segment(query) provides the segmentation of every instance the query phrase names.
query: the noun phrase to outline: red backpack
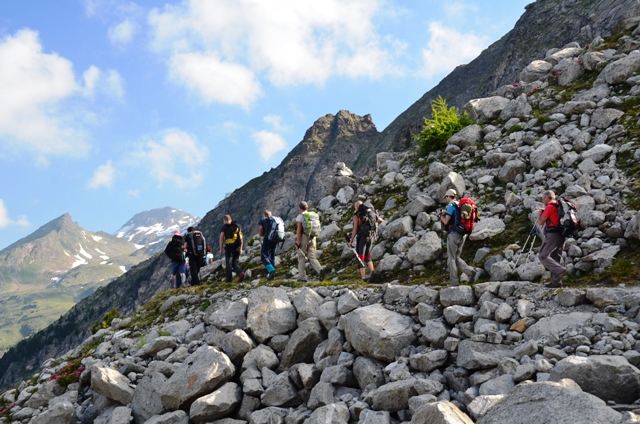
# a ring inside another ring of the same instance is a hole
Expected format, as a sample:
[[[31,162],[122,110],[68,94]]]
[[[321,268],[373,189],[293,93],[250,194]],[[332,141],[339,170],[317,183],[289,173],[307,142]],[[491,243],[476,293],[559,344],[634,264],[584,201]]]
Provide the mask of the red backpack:
[[[462,197],[457,205],[458,217],[454,222],[453,229],[460,234],[471,234],[475,227],[475,223],[478,221],[477,204],[470,198]]]

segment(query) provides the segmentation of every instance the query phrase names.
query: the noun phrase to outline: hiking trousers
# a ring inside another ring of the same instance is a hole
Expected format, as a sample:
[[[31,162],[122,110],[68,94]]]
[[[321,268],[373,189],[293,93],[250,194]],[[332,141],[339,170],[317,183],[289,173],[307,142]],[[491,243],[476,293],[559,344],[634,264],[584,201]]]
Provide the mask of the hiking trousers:
[[[242,269],[240,268],[238,260],[240,255],[240,251],[239,248],[229,248],[225,247],[225,255],[226,277],[226,282],[232,282],[233,279],[232,272],[235,272],[237,276],[243,273]]]
[[[310,239],[308,235],[303,233],[301,237],[300,247],[298,253],[298,280],[306,280],[307,278],[305,267],[305,254],[308,259],[310,263],[317,273],[320,274],[322,267],[318,260],[316,258],[316,237]]]
[[[459,281],[458,270],[470,277],[474,271],[473,268],[469,267],[461,258],[461,255],[465,240],[466,240],[466,236],[455,232],[449,232],[447,239],[447,256],[448,254],[447,263],[450,274],[450,281],[451,285],[459,285]]]
[[[269,240],[265,237],[262,244],[261,253],[261,260],[264,266],[272,265],[275,269],[275,251],[278,243],[273,241]]]
[[[559,275],[567,270],[560,263],[565,239],[563,235],[559,233],[547,233],[539,251],[538,257],[540,262],[545,268],[551,272],[551,283],[560,283]]]
[[[189,255],[189,266],[191,277],[191,286],[195,286],[200,284],[199,273],[201,267],[200,266],[200,258],[194,255]]]
[[[370,253],[372,241],[366,234],[358,234],[356,241],[356,251],[359,258],[362,263],[358,263],[359,269],[365,268],[368,263],[372,262]]]

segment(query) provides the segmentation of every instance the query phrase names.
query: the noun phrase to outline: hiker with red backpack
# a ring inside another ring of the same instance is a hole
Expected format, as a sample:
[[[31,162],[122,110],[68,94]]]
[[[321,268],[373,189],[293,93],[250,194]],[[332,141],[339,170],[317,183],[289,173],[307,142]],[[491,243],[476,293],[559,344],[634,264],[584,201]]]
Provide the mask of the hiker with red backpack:
[[[476,276],[477,271],[473,268],[467,265],[465,261],[461,259],[461,254],[467,235],[471,233],[477,220],[477,209],[474,201],[468,198],[463,198],[456,202],[457,196],[456,190],[448,189],[445,194],[445,198],[448,203],[445,211],[440,217],[442,223],[447,230],[447,262],[450,274],[450,286],[459,286],[459,281],[458,270],[467,275],[470,283],[474,281]]]
[[[551,283],[544,286],[548,288],[562,288],[562,279],[568,270],[560,264],[564,244],[566,235],[565,224],[562,223],[560,214],[564,214],[554,192],[549,189],[542,194],[542,201],[545,206],[544,209],[538,208],[541,213],[538,222],[541,226],[544,225],[544,233],[545,237],[539,251],[538,257],[540,262],[545,268],[551,272]]]

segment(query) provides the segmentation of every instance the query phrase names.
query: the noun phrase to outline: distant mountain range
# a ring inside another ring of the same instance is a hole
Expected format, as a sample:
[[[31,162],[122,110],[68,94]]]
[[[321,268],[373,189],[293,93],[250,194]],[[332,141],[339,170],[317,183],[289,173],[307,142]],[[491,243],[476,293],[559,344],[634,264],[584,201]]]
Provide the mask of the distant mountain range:
[[[0,301],[0,350],[14,344],[21,339],[46,326],[63,314],[77,302],[93,293],[97,289],[163,249],[175,230],[185,231],[188,226],[197,224],[201,219],[178,209],[165,207],[138,213],[114,234],[99,231],[92,232],[82,228],[67,213],[45,224],[32,233],[0,251],[0,289],[4,295]]]

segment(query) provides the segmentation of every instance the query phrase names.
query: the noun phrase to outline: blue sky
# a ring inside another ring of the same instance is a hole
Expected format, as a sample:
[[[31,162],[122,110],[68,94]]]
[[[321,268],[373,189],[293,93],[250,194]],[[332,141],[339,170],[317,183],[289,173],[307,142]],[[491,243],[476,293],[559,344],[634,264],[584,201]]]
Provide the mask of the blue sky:
[[[85,229],[113,232],[139,211],[170,205],[202,217],[229,192],[280,163],[318,117],[344,109],[360,115],[371,114],[379,131],[458,65],[469,62],[513,27],[528,1],[515,0],[398,2],[379,0],[277,0],[190,0],[170,2],[104,0],[28,1],[0,1],[0,175],[5,183],[0,191],[0,250],[66,211]]]

